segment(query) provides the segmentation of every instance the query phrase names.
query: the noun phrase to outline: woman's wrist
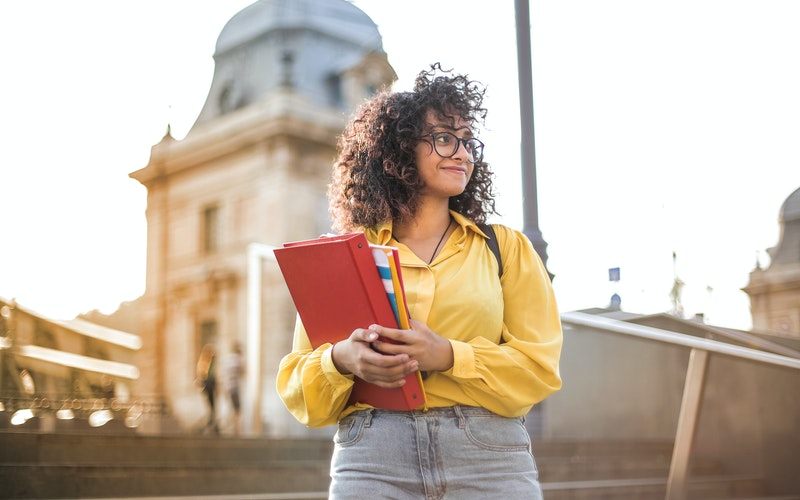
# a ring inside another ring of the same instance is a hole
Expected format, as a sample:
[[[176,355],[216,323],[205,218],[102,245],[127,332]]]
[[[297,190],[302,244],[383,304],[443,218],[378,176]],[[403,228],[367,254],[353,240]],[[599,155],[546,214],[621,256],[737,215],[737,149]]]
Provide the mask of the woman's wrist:
[[[441,365],[437,371],[443,372],[449,370],[453,367],[454,363],[454,354],[453,350],[452,345],[449,340],[444,338],[440,337],[441,340],[439,350],[440,353],[438,358],[441,360]]]
[[[342,346],[340,345],[348,341],[341,341],[334,344],[331,349],[331,359],[334,365],[334,366],[341,375],[349,375],[353,373],[347,370],[341,358],[341,350]],[[337,351],[337,347],[339,348]]]

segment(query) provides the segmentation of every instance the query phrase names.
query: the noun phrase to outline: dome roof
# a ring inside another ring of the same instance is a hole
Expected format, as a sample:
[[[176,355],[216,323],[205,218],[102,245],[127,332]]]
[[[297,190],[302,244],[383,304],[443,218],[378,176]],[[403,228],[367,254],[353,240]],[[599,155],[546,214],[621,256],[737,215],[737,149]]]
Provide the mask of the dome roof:
[[[800,188],[798,188],[786,199],[781,208],[780,215],[780,220],[785,221],[800,219]]]
[[[217,40],[216,53],[219,54],[253,39],[265,33],[280,29],[298,29],[307,28],[326,33],[340,39],[350,41],[365,49],[382,51],[381,37],[375,24],[368,15],[352,4],[344,0],[260,0],[239,12],[226,24]]]
[[[320,106],[340,108],[361,92],[367,97],[371,89],[392,81],[394,73],[388,63],[377,26],[366,14],[346,0],[260,0],[240,11],[226,24],[218,38],[214,61],[214,74],[206,101],[192,128],[261,101],[269,94],[282,90],[298,95]],[[363,72],[355,71],[343,77],[354,65],[368,62],[372,70]]]

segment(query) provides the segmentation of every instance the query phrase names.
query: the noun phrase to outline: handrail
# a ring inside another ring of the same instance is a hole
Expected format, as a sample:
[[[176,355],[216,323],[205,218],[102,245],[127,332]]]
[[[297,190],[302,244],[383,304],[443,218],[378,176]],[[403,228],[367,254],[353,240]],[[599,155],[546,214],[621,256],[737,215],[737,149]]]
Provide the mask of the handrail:
[[[137,367],[126,363],[104,360],[68,352],[32,345],[20,345],[16,351],[17,355],[66,367],[124,378],[132,380],[137,380],[140,376],[140,372]]]
[[[139,335],[93,323],[88,321],[77,318],[70,320],[59,320],[48,317],[29,308],[22,306],[14,300],[10,300],[0,297],[0,306],[6,305],[10,307],[13,311],[18,312],[50,325],[66,330],[73,334],[81,335],[126,348],[132,350],[139,350],[142,346],[142,341]]]
[[[667,483],[666,500],[684,500],[688,498],[688,467],[702,404],[706,375],[710,353],[715,353],[777,366],[800,369],[800,359],[728,344],[722,342],[656,328],[578,312],[568,312],[561,315],[562,322],[571,325],[582,326],[602,331],[691,348],[678,421]]]
[[[800,359],[761,351],[754,349],[727,344],[716,340],[705,339],[648,326],[634,324],[614,319],[577,312],[568,312],[560,314],[563,323],[579,325],[661,342],[688,347],[769,364],[782,366],[796,369],[800,369]]]

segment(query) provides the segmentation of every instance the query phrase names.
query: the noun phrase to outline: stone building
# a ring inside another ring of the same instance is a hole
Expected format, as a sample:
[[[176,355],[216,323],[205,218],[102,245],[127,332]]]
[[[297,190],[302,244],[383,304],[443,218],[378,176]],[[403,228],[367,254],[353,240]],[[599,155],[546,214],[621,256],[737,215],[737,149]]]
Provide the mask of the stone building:
[[[397,78],[387,59],[377,27],[366,14],[345,0],[260,0],[241,11],[230,20],[219,35],[214,56],[215,70],[207,100],[189,134],[182,140],[174,140],[169,132],[153,147],[148,165],[129,175],[147,187],[147,263],[146,292],[139,302],[139,332],[143,340],[138,393],[164,398],[173,414],[189,429],[204,419],[205,404],[194,381],[197,357],[202,345],[212,344],[223,357],[235,341],[246,346],[247,247],[251,242],[274,245],[327,233],[330,226],[325,195],[338,136],[354,106]],[[294,314],[290,299],[276,265],[267,263],[262,271],[261,344],[260,360],[262,388],[261,423],[266,434],[281,435],[306,432],[283,408],[273,388],[279,359],[290,350]],[[218,410],[224,418],[226,400],[221,400]]]
[[[122,429],[138,427],[142,422],[143,413],[150,410],[150,402],[134,399],[131,388],[141,374],[135,365],[136,355],[142,344],[138,335],[94,324],[80,319],[65,321],[56,320],[37,313],[13,301],[0,298],[0,429],[7,427],[40,431],[52,431],[87,430],[100,427]]]
[[[778,245],[768,250],[771,260],[767,269],[759,267],[751,272],[749,284],[743,289],[750,297],[754,330],[761,330],[792,338],[800,338],[800,187],[786,199],[781,208],[779,219],[781,233]]]

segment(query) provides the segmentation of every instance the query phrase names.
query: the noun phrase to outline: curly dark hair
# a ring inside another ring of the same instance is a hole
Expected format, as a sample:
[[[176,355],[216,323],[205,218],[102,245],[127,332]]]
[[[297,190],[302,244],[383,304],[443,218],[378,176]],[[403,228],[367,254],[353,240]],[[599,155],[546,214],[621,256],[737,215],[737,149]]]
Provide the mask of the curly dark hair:
[[[452,74],[452,70],[443,70],[437,62],[427,71],[420,72],[416,79],[413,91],[394,93],[384,90],[362,105],[357,111],[339,138],[339,154],[334,164],[332,179],[328,192],[334,228],[341,231],[352,231],[361,228],[373,228],[388,220],[403,222],[413,218],[418,207],[423,186],[415,161],[414,151],[420,137],[427,132],[425,117],[430,109],[442,119],[455,123],[456,117],[460,117],[474,129],[477,122],[484,123],[486,112],[482,105],[485,88],[465,75]],[[488,215],[496,212],[492,188],[492,173],[487,162],[475,162],[472,175],[464,191],[459,195],[450,198],[449,207],[476,222],[483,223]]]

